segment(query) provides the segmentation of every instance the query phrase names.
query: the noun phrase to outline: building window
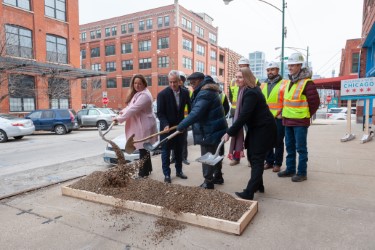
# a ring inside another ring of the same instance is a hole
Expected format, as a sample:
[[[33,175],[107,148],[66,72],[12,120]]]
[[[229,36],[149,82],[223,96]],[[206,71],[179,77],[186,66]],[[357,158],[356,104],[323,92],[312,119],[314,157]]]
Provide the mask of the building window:
[[[30,10],[30,0],[4,0],[4,3],[14,6],[18,7],[23,9]]]
[[[116,78],[111,78],[107,79],[107,88],[117,88],[117,85]]]
[[[143,59],[139,59],[139,69],[150,69],[152,66],[151,62],[151,58],[141,58]]]
[[[95,31],[90,31],[90,39],[95,39]]]
[[[81,82],[81,89],[87,89],[87,80],[86,79],[82,79]]]
[[[133,70],[133,60],[125,60],[123,61],[122,62],[122,70],[124,71],[129,70]]]
[[[81,55],[81,59],[86,59],[86,51],[87,50],[83,49],[79,52],[82,52],[80,53]]]
[[[66,14],[65,16],[66,9],[66,5],[65,0],[45,0],[45,15],[59,20],[66,21]]]
[[[69,108],[70,88],[69,81],[65,79],[55,78],[49,78],[48,81],[48,90],[50,98],[50,108]]]
[[[132,43],[124,43],[126,44],[122,44],[121,47],[121,53],[123,54],[132,53],[133,49]]]
[[[201,37],[204,37],[204,29],[197,25],[196,26],[196,34]]]
[[[219,76],[224,76],[224,69],[223,68],[219,68]]]
[[[146,22],[146,28],[149,29],[147,30],[152,29],[153,24],[152,19],[147,19]]]
[[[157,20],[158,28],[164,27],[163,26],[163,17],[158,17],[158,22]]]
[[[10,25],[5,25],[6,37],[6,54],[12,56],[20,57],[25,58],[33,58],[32,32],[30,30],[22,28],[22,27]]]
[[[10,112],[14,112],[31,111],[35,110],[35,81],[33,76],[19,75],[10,75],[8,88],[9,94],[9,100]]]
[[[214,44],[216,44],[217,40],[217,36],[215,34],[209,33],[209,41]]]
[[[210,52],[210,57],[212,60],[216,60],[217,56],[216,51],[212,50]]]
[[[84,33],[81,33],[81,41],[86,41],[86,32],[82,32]]]
[[[197,61],[196,64],[196,71],[204,73],[205,71],[205,66],[204,62],[200,61]]]
[[[112,36],[116,36],[117,34],[117,27],[115,26],[111,28]]]
[[[164,19],[164,26],[169,26],[170,22],[170,20],[169,16],[165,16]]]
[[[66,63],[67,63],[67,42],[65,38],[60,37],[52,35],[47,35],[46,38],[47,55],[46,60],[51,62]]]
[[[353,53],[352,56],[352,62],[351,73],[358,73],[359,67],[359,53]]]
[[[144,28],[145,24],[143,20],[142,20],[140,21],[139,22],[139,31],[143,31],[145,27]]]
[[[116,71],[116,62],[112,61],[114,62],[106,62],[106,70],[107,72],[111,72]]]
[[[105,29],[105,37],[109,37],[111,35],[110,28],[108,27],[106,28]]]
[[[187,69],[192,69],[192,59],[187,57],[183,57],[183,67]]]
[[[133,78],[129,77],[125,77],[123,78],[122,79],[122,87],[124,88],[128,88],[130,87],[131,79]]]
[[[225,56],[222,54],[220,54],[219,57],[219,61],[223,63],[224,63],[225,59]]]
[[[129,33],[135,32],[134,31],[134,27],[133,23],[129,23],[128,25],[128,29]]]
[[[145,76],[146,82],[147,80],[147,85],[150,86],[152,86],[152,77],[150,76]]]
[[[204,56],[205,54],[205,47],[203,45],[197,44],[197,54]]]
[[[101,71],[101,64],[97,63],[98,64],[93,64],[91,65],[91,69],[95,71]]]
[[[99,29],[97,30],[96,31],[96,38],[101,38],[101,30]]]
[[[158,57],[158,68],[165,68],[169,67],[169,57],[165,56],[163,57]]]
[[[192,51],[192,41],[191,41],[187,39],[183,39],[183,49],[190,51]]]
[[[150,51],[151,47],[151,40],[147,40],[143,41],[139,41],[139,51]]]
[[[166,75],[159,75],[158,78],[158,86],[168,86],[169,84],[168,76]]]
[[[107,45],[109,46],[105,46],[105,55],[108,56],[114,55],[116,54],[115,51],[115,45]]]
[[[169,48],[169,37],[162,37],[164,38],[159,38],[158,41],[158,49],[162,49]]]
[[[91,54],[90,54],[92,58],[95,57],[100,57],[100,48],[98,47],[94,48],[91,49]]]
[[[121,25],[121,34],[126,34],[127,32],[126,28],[126,24],[122,24],[124,25]]]
[[[217,75],[216,66],[211,65],[210,69],[210,73],[212,76],[216,76]]]
[[[182,17],[181,21],[181,25],[183,28],[187,28],[187,19],[184,17]]]
[[[192,31],[192,22],[188,20],[187,21],[187,29],[190,31]]]
[[[92,89],[100,89],[102,88],[101,79],[93,79],[91,83]]]

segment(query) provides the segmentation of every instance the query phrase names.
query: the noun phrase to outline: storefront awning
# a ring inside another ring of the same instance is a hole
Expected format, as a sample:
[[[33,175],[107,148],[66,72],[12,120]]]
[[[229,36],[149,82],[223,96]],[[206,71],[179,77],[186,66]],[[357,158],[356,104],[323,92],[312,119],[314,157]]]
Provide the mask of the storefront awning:
[[[345,75],[347,76],[342,76],[330,78],[326,78],[316,79],[313,80],[315,84],[318,89],[327,89],[340,90],[341,86],[341,82],[342,80],[355,79],[359,77],[356,75]]]
[[[73,67],[66,65],[50,63],[45,63],[37,62],[33,60],[18,58],[4,57],[0,57],[0,72],[14,73],[35,75],[42,76],[53,76],[57,78],[62,78],[72,80],[82,78],[86,78],[104,76],[108,73],[99,71],[87,70]]]

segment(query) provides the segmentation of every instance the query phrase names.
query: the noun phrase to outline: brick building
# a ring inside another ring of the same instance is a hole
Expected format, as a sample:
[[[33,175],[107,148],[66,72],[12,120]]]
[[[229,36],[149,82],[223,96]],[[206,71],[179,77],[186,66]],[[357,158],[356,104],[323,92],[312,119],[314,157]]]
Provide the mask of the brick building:
[[[77,78],[103,75],[102,72],[94,72],[80,69],[79,44],[78,0],[52,0],[48,1],[12,0],[2,0],[0,6],[0,113],[11,113],[22,115],[36,109],[47,108],[73,108],[77,110],[81,107],[81,89]]]
[[[168,86],[167,76],[170,70],[175,69],[182,71],[188,75],[196,71],[218,76],[219,80],[224,83],[223,89],[227,89],[227,83],[231,73],[227,69],[233,59],[237,62],[239,57],[230,50],[222,48],[218,45],[218,28],[212,25],[213,18],[204,13],[195,13],[184,8],[175,0],[175,4],[90,23],[80,25],[80,33],[82,68],[107,71],[108,75],[102,78],[100,82],[87,80],[82,85],[82,98],[83,102],[101,105],[100,100],[104,92],[110,100],[108,106],[112,108],[123,108],[125,98],[128,92],[132,76],[139,73],[144,75],[148,81],[150,91],[155,99],[160,90]]]

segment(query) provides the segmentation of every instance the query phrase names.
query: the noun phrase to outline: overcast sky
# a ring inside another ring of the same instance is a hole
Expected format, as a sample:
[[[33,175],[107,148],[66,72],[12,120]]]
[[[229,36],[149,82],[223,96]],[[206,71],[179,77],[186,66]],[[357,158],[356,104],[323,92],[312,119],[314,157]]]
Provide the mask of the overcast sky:
[[[332,70],[335,69],[335,76],[338,76],[341,55],[341,51],[345,46],[346,40],[361,38],[363,0],[286,0],[287,6],[285,13],[285,25],[287,29],[287,37],[285,41],[285,46],[302,48],[306,49],[309,45],[309,60],[312,64],[314,73],[326,77],[331,77]],[[282,16],[280,11],[258,0],[235,0],[226,6],[222,0],[179,0],[180,5],[195,12],[205,12],[214,19],[213,25],[219,27],[218,46],[227,47],[247,57],[249,52],[260,51],[265,52],[267,61],[279,60],[280,50],[274,49],[281,46],[281,24]],[[173,4],[175,0],[79,0],[79,6],[80,24],[82,24],[140,11],[147,9]],[[282,0],[266,0],[280,9],[282,6]],[[294,52],[293,50],[285,49],[285,57]]]

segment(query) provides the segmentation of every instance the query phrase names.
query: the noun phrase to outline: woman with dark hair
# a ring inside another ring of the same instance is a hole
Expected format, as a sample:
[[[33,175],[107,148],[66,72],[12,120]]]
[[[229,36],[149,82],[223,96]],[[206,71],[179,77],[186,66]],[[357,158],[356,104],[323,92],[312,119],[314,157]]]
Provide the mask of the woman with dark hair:
[[[132,78],[129,93],[125,100],[126,108],[124,108],[114,120],[120,123],[125,122],[125,136],[127,140],[134,134],[134,139],[141,139],[157,132],[156,119],[152,107],[153,98],[150,92],[147,88],[147,82],[144,76],[139,73]],[[150,153],[142,147],[144,142],[140,143],[135,143],[134,146],[140,151],[140,159],[144,159],[144,165],[139,171],[139,176],[142,177],[148,176],[152,172],[152,167]],[[158,138],[154,137],[145,142],[155,143]]]
[[[238,117],[234,122],[222,139],[227,142],[231,136],[238,143],[244,142],[245,147],[247,150],[247,156],[251,166],[251,176],[246,188],[241,192],[235,192],[235,194],[241,198],[252,200],[256,191],[258,190],[264,192],[263,179],[264,164],[267,153],[276,144],[276,126],[274,118],[268,107],[265,98],[256,82],[256,78],[248,67],[240,68],[236,75],[236,80],[239,90],[237,103]],[[240,132],[245,124],[248,128],[245,140],[243,133]]]

